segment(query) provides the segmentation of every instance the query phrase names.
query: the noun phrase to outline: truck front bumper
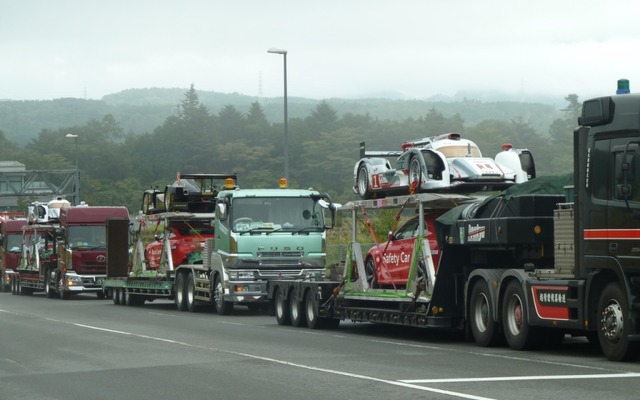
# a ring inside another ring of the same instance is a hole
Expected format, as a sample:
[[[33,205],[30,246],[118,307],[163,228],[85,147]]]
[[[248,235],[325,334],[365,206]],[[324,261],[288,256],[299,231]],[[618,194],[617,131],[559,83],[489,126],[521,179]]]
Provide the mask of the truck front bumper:
[[[240,303],[244,303],[267,302],[267,281],[227,281],[225,287],[225,296],[224,294],[225,301]]]
[[[73,273],[67,273],[65,277],[66,277],[66,288],[68,292],[75,293],[94,292],[98,292],[103,290],[102,285],[105,275],[80,275]]]

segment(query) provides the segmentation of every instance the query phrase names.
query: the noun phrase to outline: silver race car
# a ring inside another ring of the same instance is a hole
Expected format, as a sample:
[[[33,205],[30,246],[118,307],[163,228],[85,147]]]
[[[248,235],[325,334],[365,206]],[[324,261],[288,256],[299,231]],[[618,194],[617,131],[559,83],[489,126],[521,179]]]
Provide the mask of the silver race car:
[[[479,148],[474,142],[463,138],[457,133],[450,133],[432,137],[403,142],[401,151],[366,151],[363,141],[360,147],[360,159],[354,167],[354,192],[364,199],[394,195],[410,194],[410,190],[417,192],[444,192],[471,193],[483,191],[502,190],[514,184],[525,182],[535,177],[535,165],[531,152],[526,149],[515,149],[509,144],[502,144],[502,150],[494,159],[482,156]],[[397,157],[394,169],[388,159]]]

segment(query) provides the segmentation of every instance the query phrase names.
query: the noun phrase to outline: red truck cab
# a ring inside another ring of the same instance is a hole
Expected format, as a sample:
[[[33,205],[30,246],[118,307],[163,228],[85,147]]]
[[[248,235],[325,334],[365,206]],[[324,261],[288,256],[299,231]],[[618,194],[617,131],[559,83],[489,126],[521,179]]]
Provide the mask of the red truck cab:
[[[127,208],[119,207],[75,206],[61,209],[58,247],[58,267],[50,281],[57,283],[56,290],[61,298],[66,299],[68,295],[86,292],[93,292],[100,296],[102,295],[102,281],[106,275],[106,221],[111,218],[130,219]]]
[[[2,281],[0,285],[0,291],[7,291],[10,286],[11,279],[20,263],[22,252],[23,232],[22,227],[27,224],[27,219],[13,219],[11,220],[4,220],[0,222],[0,232],[2,239],[0,249],[1,253],[0,266],[0,270]]]

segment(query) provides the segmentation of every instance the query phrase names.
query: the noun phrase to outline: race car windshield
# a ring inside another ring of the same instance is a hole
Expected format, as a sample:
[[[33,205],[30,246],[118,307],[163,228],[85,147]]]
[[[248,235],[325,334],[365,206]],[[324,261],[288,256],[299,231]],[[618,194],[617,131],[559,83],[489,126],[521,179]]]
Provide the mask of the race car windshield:
[[[295,198],[240,198],[234,200],[231,218],[232,230],[236,232],[281,231],[293,232],[303,229],[310,232],[324,230],[324,217],[321,206],[311,198],[299,197]]]
[[[463,157],[482,157],[480,149],[475,145],[462,144],[453,145],[440,147],[437,150],[444,154],[446,158]]]

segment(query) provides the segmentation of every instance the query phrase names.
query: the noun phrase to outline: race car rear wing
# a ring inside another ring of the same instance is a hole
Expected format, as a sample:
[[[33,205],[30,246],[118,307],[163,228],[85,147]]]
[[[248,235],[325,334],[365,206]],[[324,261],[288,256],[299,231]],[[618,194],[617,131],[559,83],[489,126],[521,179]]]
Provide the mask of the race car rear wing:
[[[365,146],[365,142],[363,141],[364,142],[360,142],[360,158],[377,157],[398,156],[402,154],[402,151],[366,151]]]

